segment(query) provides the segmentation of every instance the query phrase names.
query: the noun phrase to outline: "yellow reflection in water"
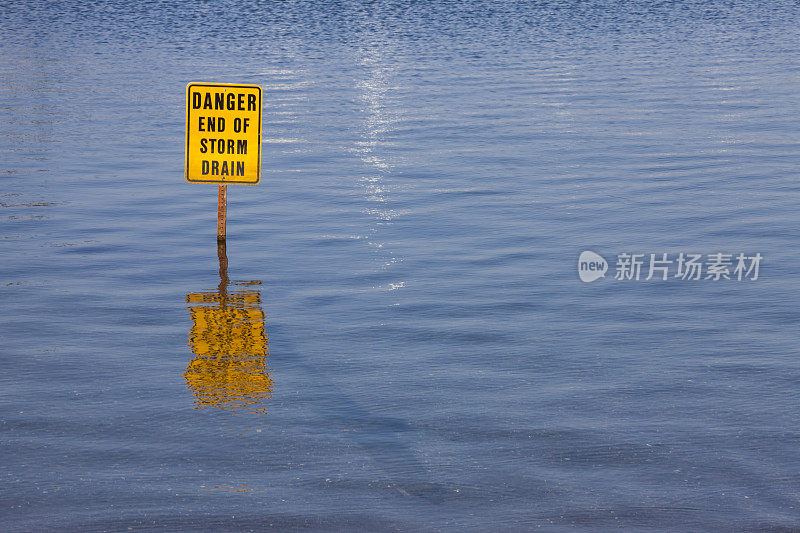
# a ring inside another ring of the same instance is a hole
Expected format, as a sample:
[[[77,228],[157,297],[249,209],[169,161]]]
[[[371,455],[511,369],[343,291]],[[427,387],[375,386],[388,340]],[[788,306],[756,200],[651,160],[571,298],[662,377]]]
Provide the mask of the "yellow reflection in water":
[[[262,413],[266,411],[262,402],[272,396],[273,384],[267,365],[268,340],[265,334],[265,317],[262,307],[260,291],[252,289],[261,281],[238,283],[249,287],[241,290],[228,290],[227,261],[224,243],[220,243],[218,250],[220,265],[220,283],[216,291],[193,293],[187,294],[186,298],[192,321],[192,326],[189,337],[191,350],[195,355],[183,375],[195,398],[196,409],[217,408],[233,410],[242,409]]]

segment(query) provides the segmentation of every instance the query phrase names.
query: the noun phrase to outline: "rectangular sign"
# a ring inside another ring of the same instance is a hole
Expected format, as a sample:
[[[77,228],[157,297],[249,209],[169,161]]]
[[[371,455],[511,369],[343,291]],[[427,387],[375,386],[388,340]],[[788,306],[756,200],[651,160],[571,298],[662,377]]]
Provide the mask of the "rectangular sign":
[[[261,156],[262,89],[257,85],[206,83],[189,83],[186,90],[186,144],[185,177],[188,182],[227,184],[226,183],[258,184],[260,178]]]

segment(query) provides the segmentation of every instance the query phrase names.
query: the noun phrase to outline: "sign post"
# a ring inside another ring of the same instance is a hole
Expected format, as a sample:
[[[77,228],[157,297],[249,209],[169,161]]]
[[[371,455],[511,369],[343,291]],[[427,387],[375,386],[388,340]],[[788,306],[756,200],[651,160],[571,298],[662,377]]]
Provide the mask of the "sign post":
[[[227,206],[227,185],[220,184],[218,187],[218,203],[217,226],[217,241],[226,241],[226,228]]]
[[[218,183],[217,237],[220,242],[226,240],[226,223],[227,183],[255,184],[260,181],[261,159],[261,137],[262,91],[258,85],[210,83],[189,83],[186,89],[186,141],[185,180],[192,183]]]

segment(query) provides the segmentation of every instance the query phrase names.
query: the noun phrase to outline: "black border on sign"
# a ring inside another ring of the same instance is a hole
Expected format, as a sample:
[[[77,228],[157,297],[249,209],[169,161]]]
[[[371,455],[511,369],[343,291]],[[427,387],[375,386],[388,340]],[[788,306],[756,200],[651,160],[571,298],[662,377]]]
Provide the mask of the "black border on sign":
[[[185,157],[185,180],[190,183],[210,183],[223,185],[226,184],[236,184],[255,185],[260,182],[261,166],[261,142],[262,131],[261,126],[263,110],[262,109],[262,98],[263,90],[259,85],[194,82],[190,82],[186,88],[186,134]],[[258,154],[257,177],[256,182],[248,181],[218,180],[207,180],[189,179],[188,171],[189,155],[190,117],[191,107],[189,99],[191,87],[222,87],[258,89],[258,106],[259,110],[258,123]]]

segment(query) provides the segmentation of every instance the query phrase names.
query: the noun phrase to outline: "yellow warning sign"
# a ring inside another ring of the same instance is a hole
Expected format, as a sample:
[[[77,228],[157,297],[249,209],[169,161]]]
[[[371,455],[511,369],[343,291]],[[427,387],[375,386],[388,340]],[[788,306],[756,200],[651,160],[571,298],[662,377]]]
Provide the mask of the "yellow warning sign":
[[[221,184],[232,183],[255,184],[259,182],[261,162],[261,136],[262,90],[256,85],[189,83],[186,90],[186,144],[185,177],[188,182],[215,183]]]

